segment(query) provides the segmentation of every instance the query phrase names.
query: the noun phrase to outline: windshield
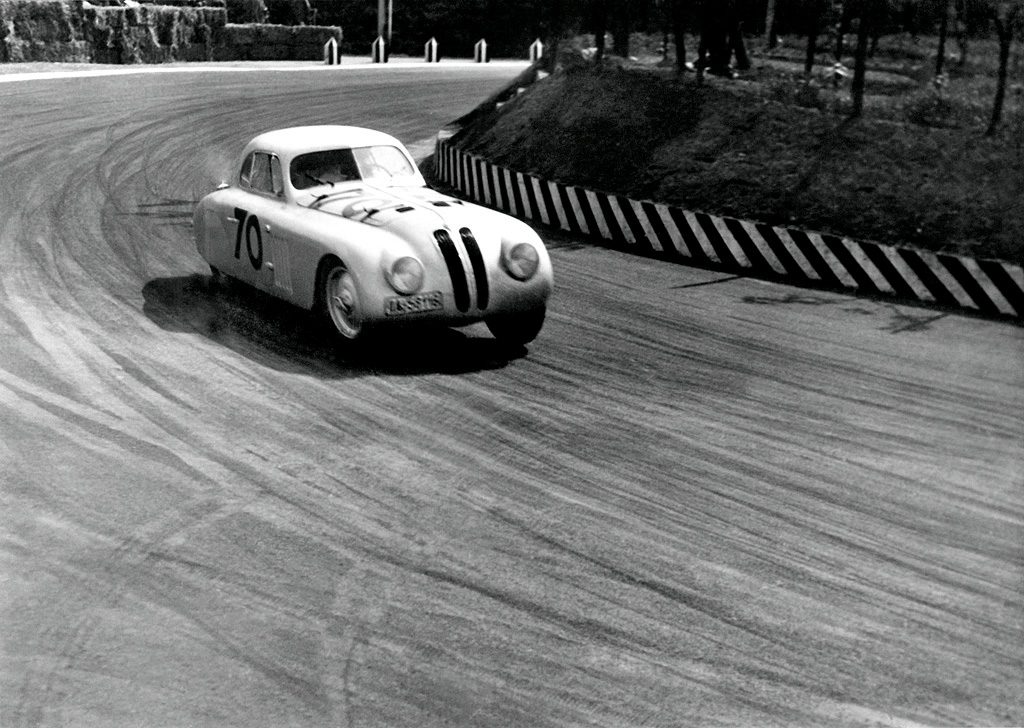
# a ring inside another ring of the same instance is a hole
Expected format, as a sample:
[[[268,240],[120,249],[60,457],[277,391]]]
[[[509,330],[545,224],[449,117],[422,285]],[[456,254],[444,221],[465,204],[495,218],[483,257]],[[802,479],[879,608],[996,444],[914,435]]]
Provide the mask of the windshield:
[[[403,152],[394,146],[370,146],[352,150],[364,179],[374,179],[407,176],[412,176],[416,172]]]
[[[290,179],[293,187],[300,190],[322,185],[333,186],[337,183],[355,180],[371,180],[414,175],[415,171],[405,154],[395,146],[370,146],[361,148],[328,150],[308,153],[295,157],[290,164]]]
[[[301,190],[320,185],[330,184],[332,187],[335,183],[361,179],[360,174],[351,149],[338,149],[307,153],[293,159],[290,166],[290,180],[294,188]]]

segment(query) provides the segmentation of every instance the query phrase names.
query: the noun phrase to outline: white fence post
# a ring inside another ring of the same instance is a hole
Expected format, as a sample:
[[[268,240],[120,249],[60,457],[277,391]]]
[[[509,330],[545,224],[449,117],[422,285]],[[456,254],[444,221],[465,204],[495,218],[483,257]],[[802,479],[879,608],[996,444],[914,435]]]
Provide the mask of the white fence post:
[[[386,44],[384,38],[379,35],[372,45],[372,63],[386,63],[388,59],[386,53]]]
[[[425,45],[425,62],[432,63],[438,62],[438,43],[433,36]]]
[[[536,39],[533,44],[530,45],[529,50],[529,58],[531,62],[536,62],[543,56],[544,46],[540,39]]]
[[[340,65],[340,57],[337,38],[331,37],[324,46],[324,61],[326,65]]]
[[[487,44],[485,39],[481,39],[474,45],[474,61],[477,63],[486,63],[490,61],[488,53]]]

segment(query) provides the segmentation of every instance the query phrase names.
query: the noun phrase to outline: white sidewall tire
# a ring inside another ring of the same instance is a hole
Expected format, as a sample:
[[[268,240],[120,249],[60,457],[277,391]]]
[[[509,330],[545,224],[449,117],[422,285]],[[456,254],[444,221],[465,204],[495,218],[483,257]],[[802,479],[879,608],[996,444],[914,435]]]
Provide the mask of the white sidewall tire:
[[[355,341],[361,337],[365,329],[362,317],[358,292],[354,280],[344,265],[336,259],[325,264],[320,280],[320,297],[324,321],[341,341]]]

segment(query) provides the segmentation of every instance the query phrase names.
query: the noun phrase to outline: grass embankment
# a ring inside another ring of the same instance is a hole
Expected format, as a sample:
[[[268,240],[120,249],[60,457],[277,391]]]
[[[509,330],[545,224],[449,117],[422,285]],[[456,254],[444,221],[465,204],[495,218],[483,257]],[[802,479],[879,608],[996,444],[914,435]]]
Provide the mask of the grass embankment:
[[[497,110],[480,116],[462,132],[462,146],[505,166],[564,182],[682,206],[688,209],[886,243],[1024,263],[1024,114],[1018,97],[1011,97],[999,135],[984,137],[989,102],[971,79],[961,84],[963,91],[937,93],[928,83],[900,73],[899,64],[876,68],[869,77],[865,116],[855,122],[846,118],[850,95],[821,82],[808,87],[793,75],[794,65],[778,58],[755,60],[755,69],[736,80],[706,79],[704,83],[655,66],[580,65],[548,77]]]

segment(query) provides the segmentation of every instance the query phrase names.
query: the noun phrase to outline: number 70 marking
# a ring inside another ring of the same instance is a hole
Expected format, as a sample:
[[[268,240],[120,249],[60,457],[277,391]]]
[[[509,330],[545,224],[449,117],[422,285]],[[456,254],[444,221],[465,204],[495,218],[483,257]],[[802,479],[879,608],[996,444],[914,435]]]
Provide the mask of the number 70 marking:
[[[234,252],[234,258],[240,259],[242,241],[244,233],[246,248],[249,260],[254,270],[261,270],[263,262],[263,252],[262,235],[257,215],[251,215],[245,210],[241,208],[234,208],[234,218],[237,222],[236,241]],[[252,232],[254,229],[256,234],[255,238],[256,248],[254,253]]]

